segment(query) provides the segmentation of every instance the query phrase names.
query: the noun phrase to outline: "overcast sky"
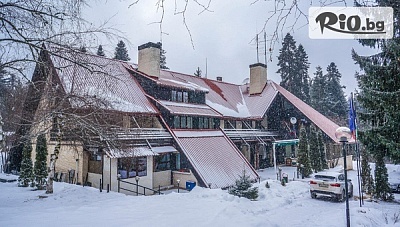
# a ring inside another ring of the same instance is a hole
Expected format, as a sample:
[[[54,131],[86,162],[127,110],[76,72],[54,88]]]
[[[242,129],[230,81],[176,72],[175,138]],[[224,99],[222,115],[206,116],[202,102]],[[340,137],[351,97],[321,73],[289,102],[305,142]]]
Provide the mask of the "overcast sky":
[[[163,49],[167,51],[167,66],[173,71],[189,74],[193,74],[198,67],[205,73],[207,59],[208,78],[214,79],[218,76],[222,76],[224,81],[239,84],[245,79],[249,77],[249,65],[257,62],[256,44],[253,40],[257,32],[261,31],[267,18],[270,17],[273,6],[271,1],[259,1],[252,5],[253,0],[212,0],[209,8],[212,12],[198,13],[203,10],[190,0],[186,15],[186,21],[193,40],[193,48],[190,36],[183,23],[182,14],[174,15],[175,1],[165,0],[165,13],[162,25],[163,34],[160,33],[160,27],[158,23],[153,23],[161,20],[161,10],[157,10],[156,0],[142,0],[128,8],[134,0],[116,1],[97,0],[84,11],[85,16],[90,22],[97,23],[108,21],[108,25],[121,31],[129,42],[128,46],[129,54],[132,62],[137,62],[137,46],[149,42],[158,42],[162,39]],[[335,62],[342,75],[342,84],[346,87],[345,91],[347,95],[358,86],[353,74],[360,69],[351,58],[351,49],[353,48],[360,54],[370,54],[377,51],[363,47],[355,40],[313,40],[308,37],[307,19],[303,18],[297,22],[294,32],[287,28],[283,29],[283,34],[290,31],[298,43],[303,45],[309,57],[310,67],[309,71],[310,77],[314,77],[315,67],[319,65],[325,70],[330,62]],[[268,78],[278,83],[281,79],[277,72],[277,58],[281,44],[281,40],[273,46],[268,43],[268,49],[273,48],[272,53],[268,52]],[[106,56],[113,57],[117,40],[94,40],[95,43],[102,44],[106,51]],[[277,24],[270,22],[267,26],[267,36],[269,40]],[[307,13],[310,6],[309,1],[302,1],[307,3],[303,6],[302,10]],[[260,62],[264,62],[264,56],[260,54]],[[319,6],[317,1],[313,6]],[[182,9],[181,4],[177,10]]]

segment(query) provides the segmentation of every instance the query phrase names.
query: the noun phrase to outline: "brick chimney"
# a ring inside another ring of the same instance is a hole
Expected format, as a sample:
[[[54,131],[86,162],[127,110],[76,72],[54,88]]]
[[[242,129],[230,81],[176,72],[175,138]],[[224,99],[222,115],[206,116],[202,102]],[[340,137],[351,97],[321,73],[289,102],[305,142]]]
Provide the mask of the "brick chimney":
[[[250,95],[261,94],[267,82],[267,67],[265,64],[261,63],[257,63],[249,66],[250,70],[250,87],[249,91]]]
[[[138,47],[138,70],[148,75],[153,76],[158,78],[160,75],[160,54],[161,48],[159,44],[149,42],[147,43],[142,45]]]

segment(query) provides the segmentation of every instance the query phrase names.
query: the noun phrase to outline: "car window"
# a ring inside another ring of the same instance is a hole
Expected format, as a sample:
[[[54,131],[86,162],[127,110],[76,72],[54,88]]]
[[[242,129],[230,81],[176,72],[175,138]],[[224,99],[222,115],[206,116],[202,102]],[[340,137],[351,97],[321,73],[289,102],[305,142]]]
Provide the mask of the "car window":
[[[342,174],[341,173],[338,177],[338,178],[340,181],[344,181],[344,175]]]
[[[331,181],[335,180],[335,177],[331,176],[321,175],[315,175],[315,179],[322,180],[327,180]]]

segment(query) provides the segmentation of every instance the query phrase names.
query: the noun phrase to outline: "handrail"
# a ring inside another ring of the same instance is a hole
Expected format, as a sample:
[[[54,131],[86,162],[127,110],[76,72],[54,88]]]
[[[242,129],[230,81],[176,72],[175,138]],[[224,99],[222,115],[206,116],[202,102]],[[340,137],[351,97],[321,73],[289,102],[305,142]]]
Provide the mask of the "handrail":
[[[155,193],[158,193],[160,195],[165,193],[162,193],[159,185],[159,190],[155,190],[138,184],[132,182],[126,181],[119,179],[118,180],[118,191],[119,193],[121,189],[127,191],[134,193],[136,193],[138,195],[146,195],[146,189],[151,191]],[[126,188],[122,188],[120,185],[120,181],[121,182],[128,184],[133,185],[137,187],[138,190],[139,186],[141,188],[143,188],[143,193],[140,193],[139,190],[134,191]]]

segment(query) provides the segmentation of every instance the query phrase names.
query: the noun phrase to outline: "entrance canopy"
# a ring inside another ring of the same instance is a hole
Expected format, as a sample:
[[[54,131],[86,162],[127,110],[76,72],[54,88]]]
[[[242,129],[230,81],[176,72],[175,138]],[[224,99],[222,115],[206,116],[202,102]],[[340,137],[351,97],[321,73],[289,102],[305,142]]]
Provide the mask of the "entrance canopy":
[[[280,146],[295,145],[299,143],[299,139],[290,139],[288,140],[277,140],[272,143],[273,145],[274,164],[275,172],[277,172],[276,157],[276,151],[275,147],[278,146]]]

